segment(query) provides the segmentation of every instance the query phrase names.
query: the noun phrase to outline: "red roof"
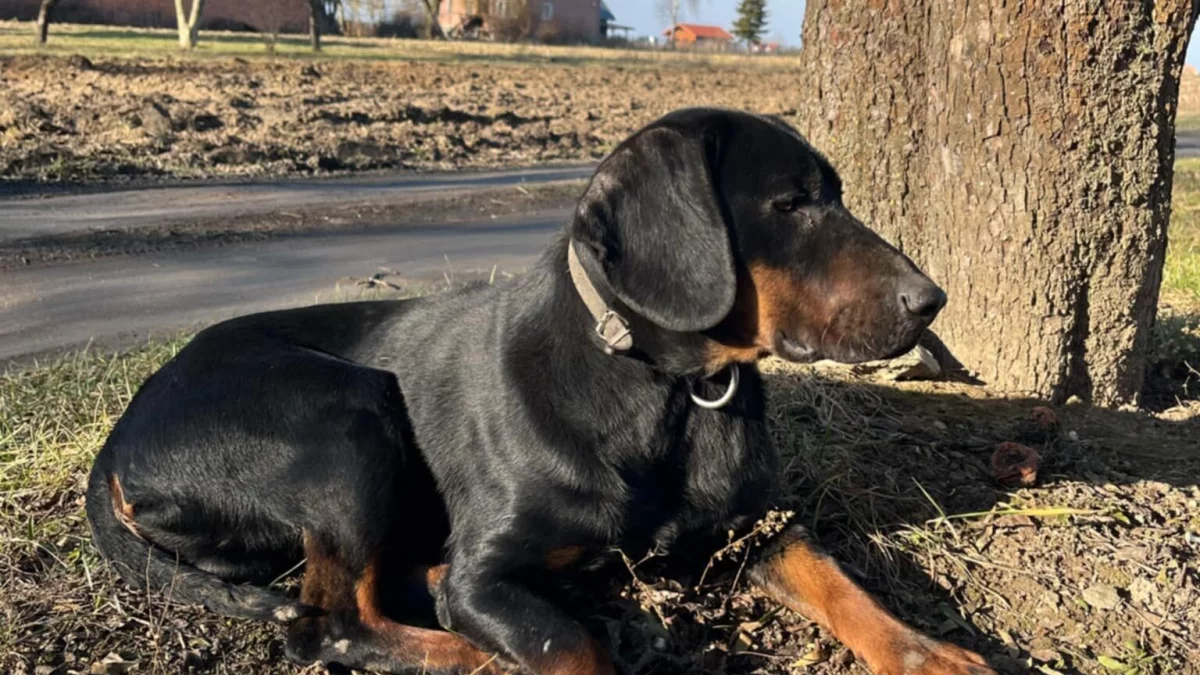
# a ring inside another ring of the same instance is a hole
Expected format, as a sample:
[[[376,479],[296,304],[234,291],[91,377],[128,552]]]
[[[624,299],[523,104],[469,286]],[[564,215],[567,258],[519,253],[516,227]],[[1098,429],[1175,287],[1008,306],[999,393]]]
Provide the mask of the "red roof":
[[[679,30],[689,32],[693,34],[698,38],[703,39],[732,40],[733,36],[723,29],[717,26],[703,25],[680,23],[675,26],[675,30]],[[673,31],[669,29],[663,32],[668,35]]]

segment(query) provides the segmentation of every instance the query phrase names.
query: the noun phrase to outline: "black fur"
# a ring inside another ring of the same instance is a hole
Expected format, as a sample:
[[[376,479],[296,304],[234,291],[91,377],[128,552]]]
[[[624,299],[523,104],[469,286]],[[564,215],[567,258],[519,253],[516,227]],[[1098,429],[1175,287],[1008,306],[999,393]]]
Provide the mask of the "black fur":
[[[804,326],[805,308],[788,306],[778,330],[760,340],[760,348],[792,359],[880,357],[910,348],[933,314],[911,308],[945,302],[939,291],[903,257],[846,213],[836,173],[804,140],[777,120],[728,111],[699,109],[671,114],[625,141],[597,170],[572,222],[531,272],[512,283],[413,300],[320,306],[237,318],[205,330],[144,384],[97,457],[88,490],[88,513],[97,545],[131,584],[172,590],[175,598],[233,616],[288,620],[300,610],[293,601],[258,585],[300,560],[302,531],[315,538],[353,573],[383,554],[385,571],[448,560],[449,575],[439,588],[438,615],[445,626],[535,672],[549,644],[567,654],[589,643],[584,629],[533,588],[556,550],[667,549],[684,536],[720,533],[757,518],[768,505],[777,481],[777,458],[766,433],[762,384],[753,365],[740,365],[741,387],[732,403],[719,411],[700,409],[688,397],[693,389],[715,399],[726,380],[705,381],[721,345],[754,342],[734,305],[755,263],[768,264],[804,288],[849,293],[826,278],[831,260],[846,252],[866,280],[821,331]],[[582,243],[584,265],[633,326],[635,349],[625,355],[605,355],[566,268],[568,236]],[[117,480],[134,512],[134,529],[123,525],[112,509],[111,480]]]

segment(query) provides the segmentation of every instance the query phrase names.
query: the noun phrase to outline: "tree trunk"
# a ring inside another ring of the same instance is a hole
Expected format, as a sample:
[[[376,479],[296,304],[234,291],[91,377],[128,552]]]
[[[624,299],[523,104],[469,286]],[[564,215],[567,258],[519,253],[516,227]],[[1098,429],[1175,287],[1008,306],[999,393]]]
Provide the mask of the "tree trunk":
[[[198,38],[198,23],[203,10],[204,0],[192,0],[190,14],[185,11],[184,0],[175,0],[175,5],[180,46],[183,50],[191,50],[195,48]]]
[[[309,30],[311,46],[314,52],[321,52],[321,26],[324,16],[324,0],[309,0]]]
[[[59,0],[41,0],[36,22],[36,31],[37,41],[40,46],[46,44],[48,37],[48,29],[52,19],[53,12]]]
[[[421,0],[426,11],[428,23],[428,38],[433,39],[445,39],[446,36],[440,24],[438,16],[440,9],[441,0]]]
[[[800,122],[806,134],[842,170],[848,206],[906,252],[949,292],[950,303],[933,327],[955,356],[981,379],[1000,388],[1060,401],[1074,394],[1105,406],[1136,404],[1143,380],[1146,348],[1157,305],[1170,209],[1178,86],[1187,44],[1195,18],[1194,0],[1064,0],[1059,3],[949,0],[809,0],[803,32],[805,79]]]

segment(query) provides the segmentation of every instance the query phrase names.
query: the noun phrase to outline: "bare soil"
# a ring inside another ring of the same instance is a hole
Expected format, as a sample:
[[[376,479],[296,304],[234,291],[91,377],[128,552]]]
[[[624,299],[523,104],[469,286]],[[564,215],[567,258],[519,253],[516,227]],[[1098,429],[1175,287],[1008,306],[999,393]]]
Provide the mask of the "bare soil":
[[[508,64],[339,61],[316,62],[221,60],[204,61],[55,58],[48,56],[0,56],[0,176],[7,180],[62,181],[159,177],[270,176],[397,168],[428,169],[504,166],[599,158],[640,126],[673,109],[699,103],[791,115],[790,97],[798,84],[794,71],[703,66],[648,68]]]

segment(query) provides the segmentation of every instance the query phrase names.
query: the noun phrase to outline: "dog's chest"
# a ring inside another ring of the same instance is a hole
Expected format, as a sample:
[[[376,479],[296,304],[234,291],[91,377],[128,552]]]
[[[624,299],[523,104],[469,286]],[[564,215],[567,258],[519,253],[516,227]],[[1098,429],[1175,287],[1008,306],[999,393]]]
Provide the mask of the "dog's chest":
[[[755,517],[764,512],[774,489],[778,461],[762,420],[716,415],[706,412],[703,420],[689,426],[687,433],[678,438],[673,447],[656,461],[624,472],[622,477],[627,489],[623,511],[622,544],[634,552],[641,545],[665,551],[680,537],[724,531],[749,517]]]

